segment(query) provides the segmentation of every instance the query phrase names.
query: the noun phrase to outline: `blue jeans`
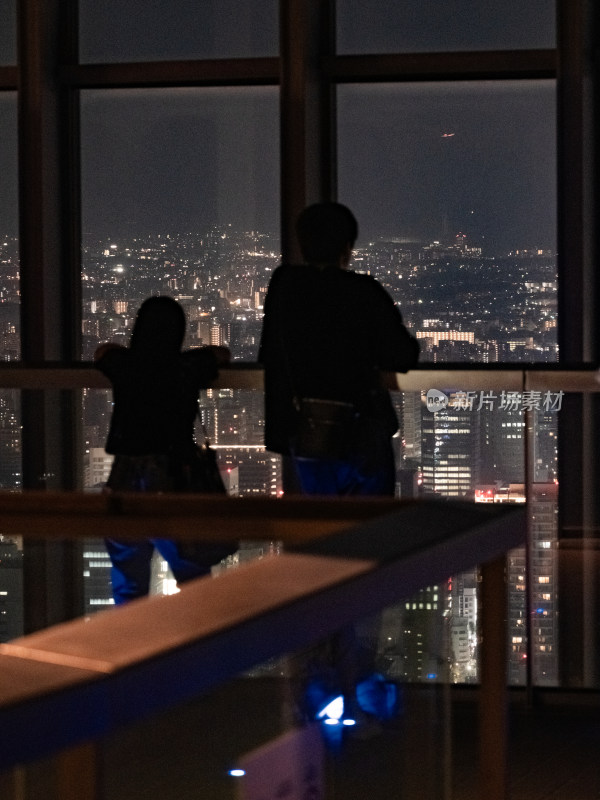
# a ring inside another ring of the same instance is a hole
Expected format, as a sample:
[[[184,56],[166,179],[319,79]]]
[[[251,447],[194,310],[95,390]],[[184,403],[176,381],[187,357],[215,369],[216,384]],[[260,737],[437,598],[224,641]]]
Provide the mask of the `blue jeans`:
[[[346,460],[311,459],[288,456],[283,457],[284,492],[291,494],[334,496],[382,496],[393,497],[395,493],[395,461],[390,437],[374,436],[369,440],[368,447]],[[349,625],[331,636],[331,655],[340,690],[345,698],[345,716],[355,717],[358,711],[356,687],[360,679],[374,672],[377,653],[371,642],[377,635],[381,622],[380,614],[361,622],[368,636],[362,644],[358,625]]]
[[[118,605],[148,594],[149,590],[152,554],[155,547],[168,563],[178,584],[211,573],[211,566],[236,550],[235,546],[206,543],[184,543],[158,538],[138,541],[114,539],[106,539],[105,544],[112,562],[111,577],[114,602]],[[160,492],[173,490],[173,479],[171,475],[169,457],[161,454],[155,455],[150,454],[139,456],[116,456],[107,485],[111,490]]]
[[[197,560],[191,561],[183,558],[177,543],[166,539],[151,539],[137,542],[111,539],[106,539],[105,544],[112,563],[111,576],[114,601],[118,605],[148,594],[149,590],[152,554],[155,547],[168,563],[178,584],[210,573],[215,554],[207,550],[207,560],[204,564]]]
[[[296,491],[308,495],[341,496],[386,496],[393,497],[395,493],[395,467],[392,446],[389,438],[378,442],[373,442],[368,452],[355,454],[347,460],[312,459],[292,457],[295,476],[297,480]]]

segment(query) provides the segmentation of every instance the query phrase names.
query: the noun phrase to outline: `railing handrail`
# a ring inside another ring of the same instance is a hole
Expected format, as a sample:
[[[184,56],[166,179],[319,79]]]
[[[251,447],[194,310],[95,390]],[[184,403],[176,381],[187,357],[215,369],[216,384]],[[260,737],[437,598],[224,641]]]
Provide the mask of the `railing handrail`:
[[[300,545],[314,538],[336,532],[364,520],[390,513],[398,509],[398,501],[390,498],[336,498],[336,502],[318,497],[236,497],[190,494],[65,491],[28,490],[21,492],[0,492],[0,516],[4,530],[26,537],[48,539],[58,538],[89,539],[92,531],[95,539],[113,535],[117,525],[121,535],[134,538],[170,537],[181,539],[208,538],[212,541],[271,540],[285,541],[287,545]],[[412,501],[402,501],[405,506]]]
[[[494,389],[512,391],[527,390],[577,392],[600,392],[600,370],[597,366],[589,364],[564,367],[554,364],[489,364],[485,366],[455,363],[432,364],[423,362],[407,373],[384,373],[384,382],[390,389],[404,391],[421,391],[429,388]],[[54,389],[111,388],[110,381],[89,362],[29,364],[21,362],[0,363],[0,388],[29,389]],[[235,363],[221,368],[219,376],[211,386],[216,389],[263,389],[263,369],[258,363]]]

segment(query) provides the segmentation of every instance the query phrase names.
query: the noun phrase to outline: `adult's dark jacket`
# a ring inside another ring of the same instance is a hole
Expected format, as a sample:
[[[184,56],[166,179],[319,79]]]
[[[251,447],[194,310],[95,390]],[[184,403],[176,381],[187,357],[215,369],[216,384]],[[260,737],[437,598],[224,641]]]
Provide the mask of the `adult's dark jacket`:
[[[265,445],[270,450],[285,454],[289,453],[289,442],[295,431],[297,417],[293,397],[323,398],[351,402],[363,413],[386,416],[392,433],[397,427],[389,395],[376,391],[380,386],[380,371],[406,372],[417,363],[419,350],[418,341],[406,330],[399,311],[391,297],[373,277],[334,266],[322,268],[311,265],[282,265],[273,272],[265,301],[263,327],[259,358],[265,369]]]

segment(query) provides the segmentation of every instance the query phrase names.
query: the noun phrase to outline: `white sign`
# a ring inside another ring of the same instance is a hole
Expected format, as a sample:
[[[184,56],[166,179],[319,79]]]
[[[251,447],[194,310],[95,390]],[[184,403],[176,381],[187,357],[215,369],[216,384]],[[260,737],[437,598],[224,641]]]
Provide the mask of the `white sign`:
[[[237,764],[245,773],[239,780],[238,800],[322,800],[325,796],[324,773],[324,754],[323,743],[318,724],[313,724],[284,734],[276,739],[242,757]]]

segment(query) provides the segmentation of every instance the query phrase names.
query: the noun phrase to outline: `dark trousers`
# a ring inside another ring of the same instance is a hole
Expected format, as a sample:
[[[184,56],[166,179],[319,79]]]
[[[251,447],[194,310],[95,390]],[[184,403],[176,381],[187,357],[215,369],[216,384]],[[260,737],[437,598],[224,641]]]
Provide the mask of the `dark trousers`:
[[[373,438],[370,448],[346,460],[311,459],[283,456],[283,485],[285,494],[297,494],[331,496],[384,496],[393,497],[395,493],[395,464],[391,440],[387,437]],[[376,644],[381,618],[379,614],[354,626],[347,626],[332,636],[328,647],[323,649],[330,656],[345,703],[345,715],[356,717],[358,711],[355,688],[359,680],[374,671],[376,658]],[[294,680],[300,684],[309,677],[305,673],[306,653],[292,658],[291,669]],[[303,692],[300,686],[296,692]]]
[[[284,456],[283,464],[284,493],[289,494],[298,494],[332,496],[384,496],[393,497],[395,493],[395,466],[392,446],[389,438],[373,440],[368,450],[354,455],[346,460],[300,458],[292,456]]]

